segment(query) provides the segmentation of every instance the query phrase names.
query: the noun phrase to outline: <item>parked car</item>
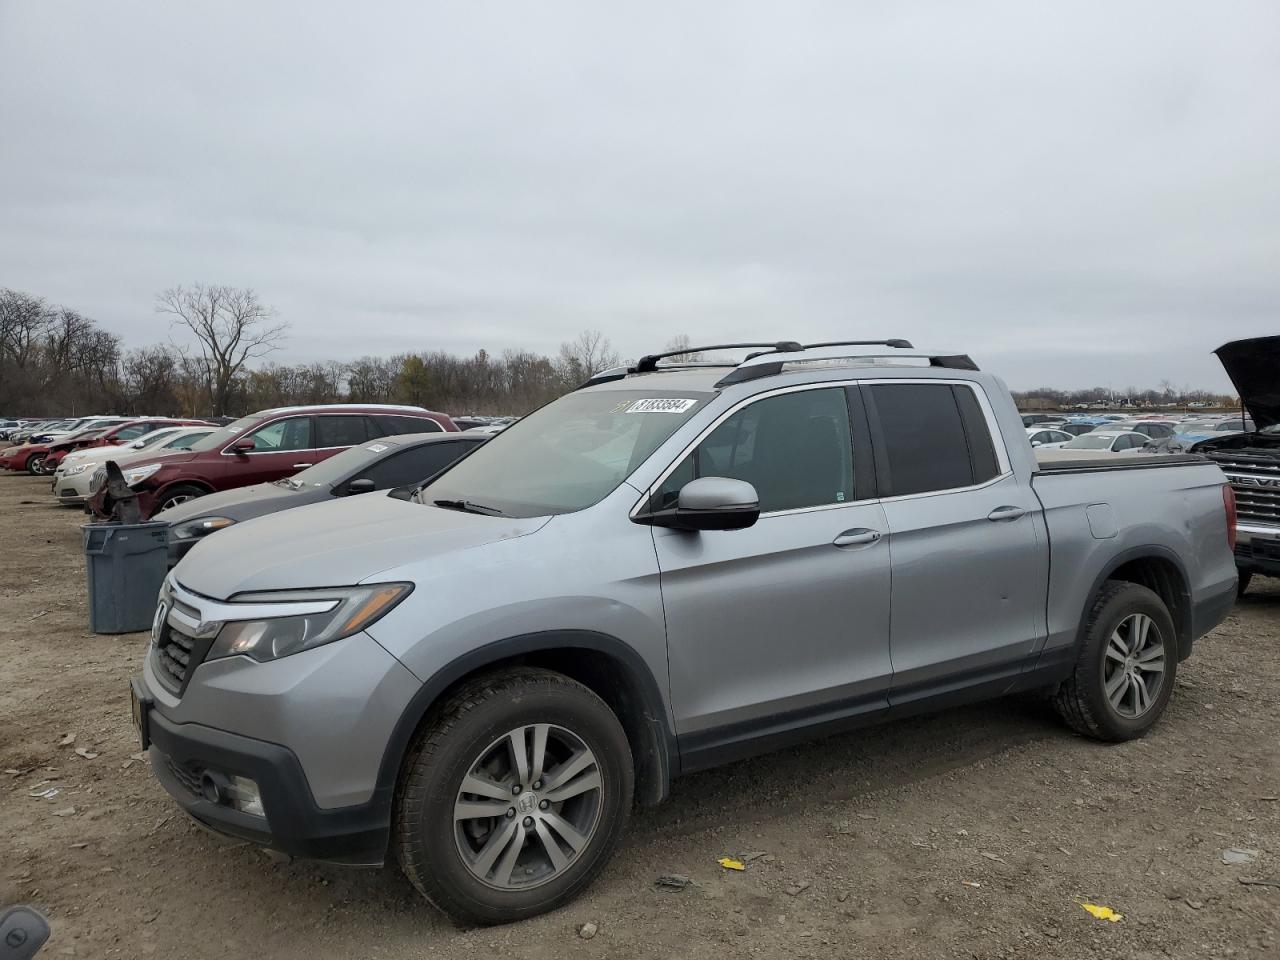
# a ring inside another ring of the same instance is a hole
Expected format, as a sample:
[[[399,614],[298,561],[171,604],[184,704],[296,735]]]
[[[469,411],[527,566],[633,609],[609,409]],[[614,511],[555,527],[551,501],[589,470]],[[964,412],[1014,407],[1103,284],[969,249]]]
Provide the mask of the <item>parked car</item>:
[[[137,458],[190,450],[195,443],[209,435],[214,429],[212,425],[202,426],[174,426],[160,428],[126,444],[85,449],[68,454],[56,468],[52,485],[53,493],[61,503],[68,505],[83,505],[87,502],[103,478],[98,472],[109,458],[124,467]]]
[[[51,427],[42,428],[40,431],[31,433],[27,438],[27,442],[49,444],[69,436],[90,430],[99,429],[125,422],[130,418],[106,415],[95,415],[65,421]]]
[[[417,433],[382,437],[349,448],[288,478],[207,495],[158,512],[153,519],[169,523],[169,562],[171,567],[207,535],[253,518],[332,499],[421,483],[437,474],[487,440],[473,431],[431,434]]]
[[[1054,448],[1059,447],[1073,439],[1073,435],[1056,427],[1046,429],[1042,427],[1030,427],[1026,429],[1027,438],[1032,446],[1038,448]]]
[[[1030,427],[1045,424],[1062,422],[1063,417],[1055,415],[1035,413],[1036,414],[1020,414],[1024,427]]]
[[[1143,420],[1123,420],[1121,421],[1113,421],[1105,425],[1095,427],[1094,431],[1124,431],[1141,433],[1152,439],[1165,439],[1175,436],[1175,424],[1169,421]]]
[[[54,473],[65,456],[72,451],[80,449],[114,445],[131,441],[146,434],[164,427],[210,425],[205,421],[192,419],[153,417],[132,419],[87,436],[70,437],[48,445],[49,449],[43,464],[42,473]]]
[[[130,466],[124,478],[134,492],[143,517],[210,493],[267,482],[290,476],[353,445],[387,435],[414,432],[456,432],[456,427],[447,415],[418,407],[368,404],[303,406],[264,410],[217,429],[186,452],[172,453]],[[116,506],[104,482],[89,501],[90,511],[100,518],[111,518]]]
[[[1088,737],[1119,742],[1144,735],[1175,691],[1178,664],[1235,603],[1230,492],[1218,467],[1193,456],[1037,464],[1006,386],[962,356],[917,351],[897,340],[876,345],[739,345],[760,351],[740,364],[664,370],[657,355],[600,375],[503,431],[407,500],[385,495],[339,498],[230,527],[189,553],[165,578],[141,675],[132,681],[133,713],[154,774],[181,807],[207,827],[291,854],[370,865],[393,858],[430,902],[468,922],[504,923],[556,908],[587,888],[618,846],[633,802],[658,803],[672,777],[861,724],[1023,690],[1045,689],[1067,723]]]
[[[1103,430],[1094,430],[1079,436],[1064,444],[1060,449],[1064,451],[1093,451],[1099,453],[1140,453],[1151,442],[1151,438],[1144,434],[1133,431]]]
[[[116,425],[114,421],[95,421],[90,425],[71,433],[60,432],[52,434],[42,434],[31,438],[23,445],[10,447],[0,452],[0,468],[16,471],[24,471],[37,476],[51,473],[52,469],[46,469],[46,463],[52,444],[63,439],[74,441],[92,439],[102,435],[112,426]]]
[[[1191,452],[1208,457],[1224,470],[1236,494],[1238,510],[1235,559],[1240,572],[1240,591],[1243,595],[1254,575],[1280,576],[1280,397],[1275,388],[1280,369],[1280,335],[1228,342],[1215,352],[1242,401],[1248,417],[1217,421],[1229,427],[1192,444]]]
[[[1094,429],[1093,423],[1086,423],[1070,421],[1065,422],[1054,426],[1053,429],[1067,433],[1073,437],[1088,433]]]

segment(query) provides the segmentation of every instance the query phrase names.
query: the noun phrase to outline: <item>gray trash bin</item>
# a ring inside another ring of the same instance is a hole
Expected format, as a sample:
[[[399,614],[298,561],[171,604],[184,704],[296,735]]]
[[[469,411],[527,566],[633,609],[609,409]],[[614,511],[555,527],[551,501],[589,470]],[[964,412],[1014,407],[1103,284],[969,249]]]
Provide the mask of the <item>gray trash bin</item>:
[[[167,572],[167,522],[149,522],[136,524],[104,523],[83,525],[90,618],[90,629],[97,634],[117,634],[149,630],[155,613],[158,595]]]

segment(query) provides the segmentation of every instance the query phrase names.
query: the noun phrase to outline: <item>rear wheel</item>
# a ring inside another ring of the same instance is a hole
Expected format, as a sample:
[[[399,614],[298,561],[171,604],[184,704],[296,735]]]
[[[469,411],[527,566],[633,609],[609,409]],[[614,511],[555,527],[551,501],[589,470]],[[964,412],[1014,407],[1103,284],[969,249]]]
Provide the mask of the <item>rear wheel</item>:
[[[1059,714],[1075,731],[1105,741],[1123,741],[1143,736],[1161,716],[1172,692],[1177,668],[1177,642],[1172,618],[1161,598],[1147,587],[1127,582],[1111,581],[1102,588],[1089,613],[1084,643],[1072,675],[1060,685],[1053,703]]]
[[[411,882],[431,902],[460,921],[483,924],[509,923],[557,908],[581,893],[610,860],[630,812],[634,776],[629,745],[620,723],[608,706],[588,688],[560,674],[524,667],[476,680],[458,688],[419,738],[408,760],[396,807],[396,846],[399,862]]]

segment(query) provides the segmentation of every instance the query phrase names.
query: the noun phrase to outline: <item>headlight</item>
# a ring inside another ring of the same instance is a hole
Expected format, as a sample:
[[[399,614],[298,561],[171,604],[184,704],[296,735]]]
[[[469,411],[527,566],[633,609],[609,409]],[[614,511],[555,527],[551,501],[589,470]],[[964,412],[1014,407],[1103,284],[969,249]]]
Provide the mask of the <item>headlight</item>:
[[[88,463],[73,464],[67,468],[64,461],[64,468],[63,472],[64,476],[72,476],[81,474],[88,470],[93,465]]]
[[[207,517],[182,524],[174,528],[173,534],[176,539],[184,540],[204,537],[209,533],[233,525],[236,521],[223,517]]]
[[[127,485],[132,486],[137,484],[148,478],[160,470],[163,464],[159,463],[153,463],[130,469],[124,473],[124,479]]]
[[[391,610],[412,591],[414,585],[407,583],[385,583],[344,588],[247,594],[234,598],[236,603],[300,603],[332,601],[332,605],[320,612],[291,616],[230,622],[222,626],[206,659],[244,655],[261,662],[276,659],[353,635],[371,625]]]

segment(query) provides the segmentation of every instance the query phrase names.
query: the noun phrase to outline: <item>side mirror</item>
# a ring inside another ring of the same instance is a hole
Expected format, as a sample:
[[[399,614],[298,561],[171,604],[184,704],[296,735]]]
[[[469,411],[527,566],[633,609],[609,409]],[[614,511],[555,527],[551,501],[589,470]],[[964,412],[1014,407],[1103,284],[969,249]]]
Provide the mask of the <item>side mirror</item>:
[[[232,444],[231,449],[233,453],[241,455],[246,454],[255,448],[255,442],[250,438],[244,438]]]
[[[1038,447],[1042,445],[1042,441],[1034,440],[1030,442],[1032,447]]]
[[[758,520],[760,512],[756,489],[748,482],[724,477],[705,477],[691,481],[680,490],[676,507],[636,517],[637,522],[675,529],[692,531],[709,530],[735,530],[752,526]]]
[[[353,480],[348,483],[346,487],[346,495],[354,495],[372,492],[376,489],[376,485],[373,479],[361,477]]]

